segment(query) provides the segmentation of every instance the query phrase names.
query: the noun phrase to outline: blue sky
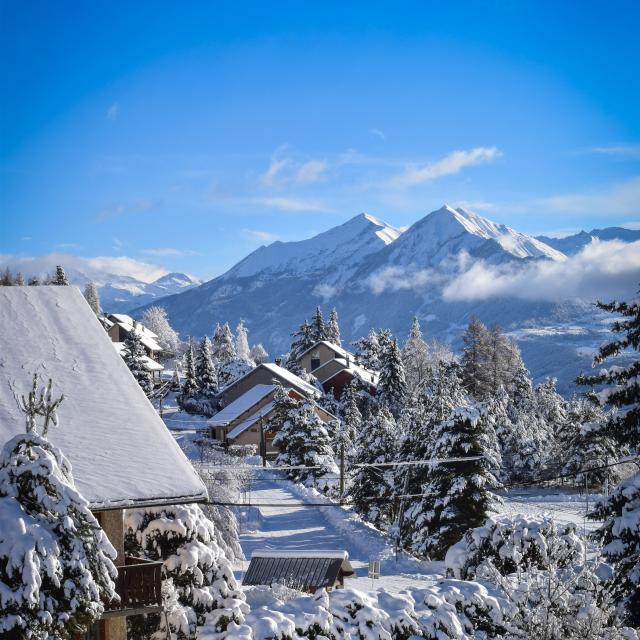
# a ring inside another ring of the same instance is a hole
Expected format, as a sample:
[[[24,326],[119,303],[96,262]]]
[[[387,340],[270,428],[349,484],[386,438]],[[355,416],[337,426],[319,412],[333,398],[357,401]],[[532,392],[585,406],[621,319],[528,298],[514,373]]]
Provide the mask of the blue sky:
[[[152,274],[140,262],[209,277],[217,275],[262,243],[306,237],[367,211],[397,226],[408,225],[445,202],[461,205],[527,232],[538,233],[617,225],[640,226],[640,48],[637,35],[640,7],[637,2],[551,2],[395,3],[37,2],[0,2],[1,139],[0,144],[0,253],[28,257],[60,252],[85,257],[127,257],[132,275]]]

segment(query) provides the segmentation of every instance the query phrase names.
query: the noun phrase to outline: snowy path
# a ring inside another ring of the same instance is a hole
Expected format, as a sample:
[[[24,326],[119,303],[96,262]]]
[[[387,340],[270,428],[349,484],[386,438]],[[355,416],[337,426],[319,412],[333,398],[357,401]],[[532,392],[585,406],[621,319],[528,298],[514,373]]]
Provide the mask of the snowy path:
[[[384,535],[363,522],[348,510],[337,506],[317,507],[285,506],[289,504],[301,502],[301,496],[294,484],[279,478],[258,480],[251,492],[251,503],[281,504],[277,506],[258,507],[261,517],[260,522],[242,526],[240,540],[246,558],[250,559],[253,551],[259,549],[296,549],[301,550],[346,549],[357,576],[346,581],[349,586],[366,591],[383,587],[392,593],[411,587],[423,587],[439,578],[443,569],[442,563],[424,562],[402,555],[396,564],[393,549]],[[373,581],[367,578],[367,568],[369,559],[381,559],[381,580]],[[238,573],[246,571],[248,561],[238,568]],[[305,497],[304,502],[318,502],[315,498]]]

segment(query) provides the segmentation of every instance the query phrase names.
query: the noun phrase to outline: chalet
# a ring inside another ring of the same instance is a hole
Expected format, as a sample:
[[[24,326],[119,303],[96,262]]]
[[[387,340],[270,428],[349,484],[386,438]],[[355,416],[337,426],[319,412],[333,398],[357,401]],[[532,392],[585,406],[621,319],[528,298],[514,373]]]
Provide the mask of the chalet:
[[[321,394],[320,390],[284,368],[274,363],[262,363],[221,390],[218,395],[218,399],[222,407],[227,406],[241,396],[258,385],[273,385],[275,380],[282,385],[293,389],[304,396],[310,398],[318,398]]]
[[[161,563],[151,563],[139,558],[124,557],[124,508],[207,501],[207,490],[114,348],[101,325],[77,288],[69,286],[40,286],[36,287],[0,287],[0,445],[24,430],[24,417],[17,405],[15,396],[28,390],[33,372],[53,379],[55,392],[66,396],[59,409],[60,426],[51,429],[48,436],[54,445],[60,448],[71,463],[76,487],[83,494],[117,552],[119,603],[106,603],[105,615],[86,636],[98,640],[126,640],[126,616],[161,611],[160,572]]]
[[[123,343],[128,335],[134,330],[139,336],[147,356],[152,360],[157,361],[162,351],[161,347],[157,341],[158,336],[152,331],[136,320],[125,314],[110,314],[104,318],[103,323],[112,342],[117,343]]]
[[[279,451],[272,443],[276,432],[269,428],[274,415],[274,398],[277,387],[273,384],[257,384],[241,396],[237,398],[215,415],[207,422],[211,437],[226,444],[235,445],[256,445],[260,451],[263,435],[267,454]],[[336,420],[337,418],[316,404],[314,408],[319,418],[326,423]],[[307,397],[293,388],[286,388],[288,395],[297,400],[302,400]]]
[[[336,398],[340,398],[344,388],[350,384],[354,379],[358,380],[370,393],[375,394],[379,378],[379,374],[360,365],[354,355],[341,347],[327,341],[318,341],[298,357],[298,362],[303,369],[317,378],[326,392],[332,390]]]
[[[311,593],[323,588],[328,590],[344,588],[344,578],[354,575],[353,567],[349,561],[347,552],[341,550],[337,551],[273,550],[259,550],[253,552],[249,567],[243,580],[243,585],[270,585],[276,583],[282,584]]]

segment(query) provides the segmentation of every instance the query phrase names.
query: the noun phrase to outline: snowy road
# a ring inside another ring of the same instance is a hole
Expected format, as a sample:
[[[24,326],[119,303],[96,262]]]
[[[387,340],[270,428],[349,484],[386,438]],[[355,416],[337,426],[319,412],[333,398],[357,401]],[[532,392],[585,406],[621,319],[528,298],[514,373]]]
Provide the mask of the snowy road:
[[[348,585],[365,591],[382,587],[394,593],[410,587],[423,587],[439,578],[443,569],[442,563],[424,562],[402,555],[396,563],[393,549],[385,536],[363,522],[348,510],[338,506],[314,507],[286,506],[293,503],[308,502],[318,502],[313,497],[301,496],[294,484],[279,478],[259,479],[250,493],[251,503],[266,503],[279,505],[258,507],[261,517],[259,523],[243,524],[240,539],[245,556],[249,559],[255,549],[290,549],[303,550],[346,549],[357,575],[347,581]],[[381,559],[381,579],[373,581],[367,578],[367,568],[369,559]],[[237,567],[239,573],[249,567],[246,561],[242,567]]]

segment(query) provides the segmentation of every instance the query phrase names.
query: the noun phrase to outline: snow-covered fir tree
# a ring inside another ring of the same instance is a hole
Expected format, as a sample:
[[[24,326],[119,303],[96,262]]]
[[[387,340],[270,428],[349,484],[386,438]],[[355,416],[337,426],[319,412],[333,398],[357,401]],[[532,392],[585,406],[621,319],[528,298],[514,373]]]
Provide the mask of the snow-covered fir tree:
[[[115,582],[117,571],[113,562],[116,552],[90,510],[88,502],[75,487],[71,466],[61,451],[50,443],[34,426],[33,431],[13,437],[4,444],[0,457],[0,558],[0,636],[8,638],[27,638],[41,640],[61,640],[86,631],[104,612],[104,603],[116,599]],[[36,413],[27,418],[27,423],[50,416],[60,402],[44,392],[31,407]]]
[[[229,563],[216,543],[213,523],[208,520],[199,505],[172,505],[128,510],[125,515],[125,552],[129,555],[163,562],[162,571],[163,581],[171,580],[177,596],[178,604],[187,611],[187,619],[195,621],[187,633],[182,629],[170,629],[180,640],[195,640],[198,626],[212,625],[218,639],[223,640],[231,623],[241,624],[248,610],[243,593],[238,587]],[[130,634],[137,638],[147,638],[161,627],[162,618],[152,614],[146,617],[136,616],[128,619]]]
[[[123,358],[129,369],[144,392],[148,395],[152,392],[153,388],[152,376],[148,370],[144,367],[144,359],[146,355],[141,339],[140,335],[134,328],[126,336],[124,341]]]
[[[269,357],[269,354],[261,343],[259,343],[252,346],[250,353],[250,357],[256,364],[260,364],[267,361]]]
[[[313,338],[311,324],[305,319],[298,329],[292,333],[292,341],[286,363],[286,368],[294,373],[298,374],[302,372],[302,368],[298,361],[299,357],[310,348],[312,347],[315,342]]]
[[[438,426],[434,435],[433,460],[463,457],[483,456],[479,460],[444,463],[435,462],[429,466],[428,480],[422,487],[422,496],[407,510],[405,517],[412,532],[411,549],[416,554],[442,560],[449,546],[458,541],[467,529],[478,526],[484,522],[498,499],[490,490],[498,486],[497,476],[500,470],[501,462],[494,429],[484,407],[462,407],[455,410],[450,418]]]
[[[273,432],[277,432],[288,419],[289,411],[297,407],[297,400],[291,397],[288,389],[276,381],[273,402],[273,411],[268,424],[268,429]]]
[[[501,385],[510,390],[513,378],[521,362],[520,352],[516,343],[504,333],[498,325],[493,325],[488,330],[486,336],[486,348],[487,360],[486,364],[487,386],[485,396],[495,395]]]
[[[352,344],[355,350],[355,354],[357,362],[366,368],[371,370],[378,371],[381,365],[380,361],[381,349],[378,336],[378,332],[372,328],[367,335],[356,340]]]
[[[15,286],[24,286],[25,284],[25,280],[24,276],[22,272],[18,271],[16,274],[14,282]]]
[[[362,429],[362,415],[359,409],[358,402],[358,385],[353,379],[344,391],[341,399],[343,408],[343,429],[342,436],[346,452],[349,459],[353,458],[356,449],[356,445]]]
[[[487,370],[488,354],[488,331],[485,325],[476,317],[472,317],[462,337],[464,345],[461,363],[463,368],[463,383],[468,392],[478,399],[484,398],[487,394],[489,386],[489,375]]]
[[[602,424],[601,432],[623,446],[636,450],[640,449],[640,359],[636,356],[640,348],[640,298],[626,302],[598,303],[599,309],[619,315],[610,327],[615,337],[601,346],[594,359],[594,366],[601,364],[625,350],[637,352],[629,366],[616,365],[602,369],[597,375],[581,376],[578,383],[595,387],[605,386],[596,395],[601,405],[610,407],[612,411]],[[619,590],[619,598],[625,607],[628,618],[633,625],[640,626],[640,473],[636,473],[616,487],[611,496],[598,504],[592,515],[594,519],[605,521],[595,534],[602,544],[604,557],[615,566],[614,580]]]
[[[14,282],[13,276],[9,267],[6,267],[4,271],[0,277],[0,286],[13,286]]]
[[[407,394],[407,388],[403,363],[400,352],[397,345],[397,341],[394,340],[388,349],[384,352],[377,391],[380,401],[387,405],[392,414],[397,418],[401,413]]]
[[[318,305],[315,310],[314,315],[311,322],[311,337],[313,342],[316,342],[320,340],[327,340],[328,338],[327,326],[325,323],[320,306]]]
[[[402,358],[404,365],[408,390],[413,393],[418,390],[426,379],[431,365],[429,349],[422,336],[422,332],[418,318],[414,316],[409,336],[402,350]]]
[[[239,326],[240,332],[240,340],[244,353],[247,357],[247,359],[238,355],[232,333],[227,322],[223,326],[217,325],[213,340],[213,357],[217,367],[218,377],[218,382],[221,389],[227,386],[250,371],[254,367],[254,363],[248,357],[248,343],[246,339],[246,330],[241,322]]]
[[[561,431],[566,420],[566,403],[564,399],[556,390],[557,379],[553,378],[546,378],[544,382],[536,386],[535,393],[537,409],[538,414],[546,424],[548,432],[551,434],[552,438],[557,438]]]
[[[195,356],[192,342],[190,342],[185,353],[183,370],[184,378],[179,399],[181,406],[188,409],[188,401],[196,398],[199,391],[197,379]]]
[[[57,265],[55,274],[52,278],[50,284],[64,286],[69,285],[69,283],[64,267],[61,265]]]
[[[177,357],[181,354],[183,348],[183,344],[178,334],[170,325],[166,311],[163,307],[153,306],[147,309],[143,312],[141,321],[144,326],[156,334],[158,343],[162,349],[162,356],[165,360]]]
[[[204,336],[199,344],[196,357],[195,374],[199,395],[206,399],[210,399],[214,397],[218,390],[218,378],[216,368],[212,358],[211,349],[211,343],[208,336]]]
[[[579,486],[603,487],[608,488],[620,480],[620,466],[606,466],[615,462],[627,452],[627,448],[620,445],[602,430],[602,424],[605,420],[605,414],[597,402],[584,398],[574,398],[567,404],[565,422],[556,446],[557,458],[567,460],[562,470],[563,473],[576,474],[571,480]],[[590,470],[585,474],[577,471]]]
[[[233,336],[228,323],[225,322],[223,325],[217,324],[214,333],[212,341],[212,355],[219,367],[236,358],[237,354]]]
[[[85,286],[83,294],[87,302],[96,316],[102,316],[102,311],[99,296],[96,284],[94,282],[90,282]]]
[[[273,440],[273,445],[280,450],[276,461],[276,466],[295,466],[316,467],[320,468],[306,470],[302,469],[289,471],[289,475],[295,480],[304,482],[326,492],[337,485],[335,475],[338,470],[335,460],[329,430],[317,414],[313,402],[305,399],[295,403],[293,407],[288,410],[284,421],[280,426]]]
[[[336,308],[334,307],[331,312],[328,324],[326,328],[326,339],[333,344],[340,346],[342,345],[340,331],[339,327],[338,316]]]
[[[356,467],[348,488],[348,496],[357,511],[370,522],[378,526],[384,526],[391,523],[394,505],[393,496],[395,492],[393,467],[379,467],[365,466]],[[353,464],[367,465],[394,462],[396,457],[397,433],[394,417],[386,406],[382,404],[364,420],[357,438]]]
[[[236,357],[246,362],[253,364],[251,357],[248,339],[248,333],[243,320],[240,320],[236,328],[236,339],[235,343],[236,349]]]

